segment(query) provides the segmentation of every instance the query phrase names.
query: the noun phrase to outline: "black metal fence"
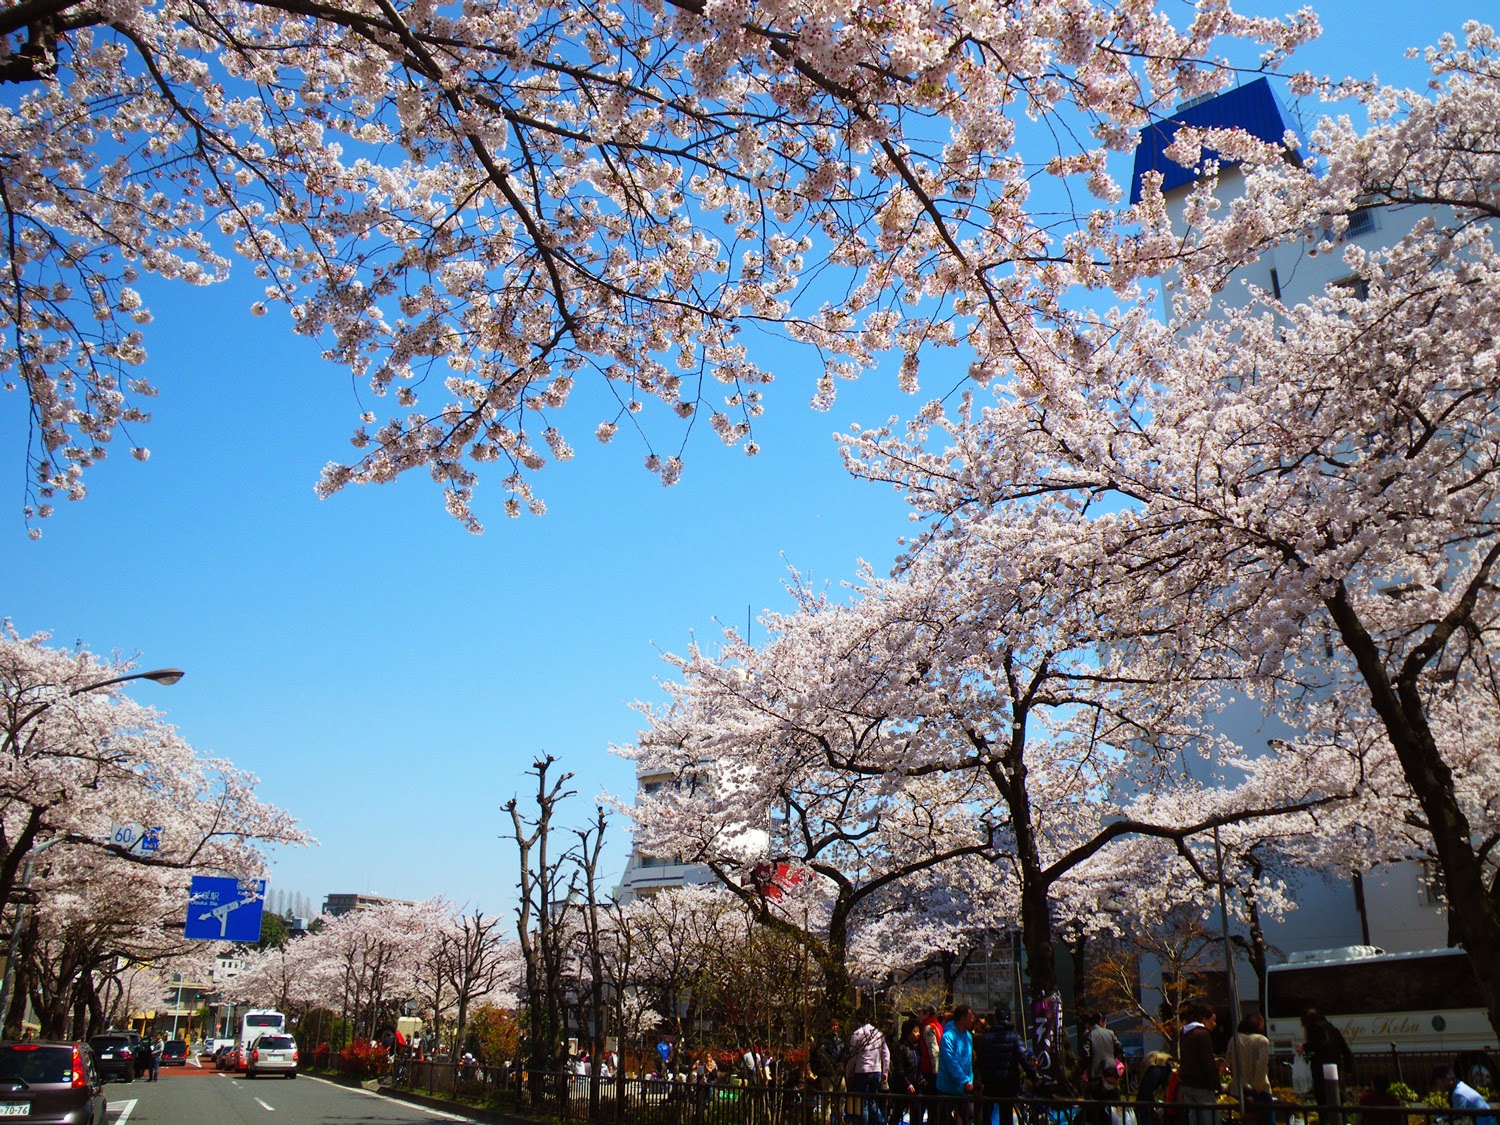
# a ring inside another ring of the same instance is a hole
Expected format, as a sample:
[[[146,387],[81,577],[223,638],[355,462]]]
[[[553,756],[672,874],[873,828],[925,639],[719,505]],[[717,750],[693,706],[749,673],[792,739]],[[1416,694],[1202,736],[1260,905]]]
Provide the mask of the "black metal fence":
[[[1454,1052],[1391,1051],[1387,1053],[1367,1052],[1354,1054],[1352,1073],[1341,1076],[1345,1087],[1351,1089],[1374,1087],[1385,1088],[1390,1082],[1401,1082],[1423,1092],[1429,1088],[1434,1070],[1456,1066]],[[1292,1068],[1296,1055],[1282,1051],[1273,1057],[1271,1065],[1272,1085],[1290,1087]],[[1486,1053],[1477,1052],[1471,1057],[1484,1060],[1488,1070],[1493,1073],[1492,1061]],[[1459,1075],[1467,1075],[1467,1068],[1461,1066],[1457,1068]]]
[[[664,1078],[595,1077],[564,1073],[531,1075],[512,1067],[485,1068],[446,1061],[399,1062],[385,1083],[433,1096],[446,1097],[527,1117],[601,1125],[1499,1125],[1493,1112],[1418,1106],[1363,1105],[1315,1106],[1284,1101],[1242,1108],[1226,1099],[1214,1106],[1132,1100],[1128,1094],[1110,1102],[1064,1097],[1006,1099],[858,1093],[795,1081],[779,1085]]]

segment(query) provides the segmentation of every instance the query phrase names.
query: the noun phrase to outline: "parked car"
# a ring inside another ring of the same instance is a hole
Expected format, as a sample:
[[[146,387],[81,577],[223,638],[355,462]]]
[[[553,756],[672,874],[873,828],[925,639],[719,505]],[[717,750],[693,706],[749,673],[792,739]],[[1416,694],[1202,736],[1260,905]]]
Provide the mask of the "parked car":
[[[283,1074],[289,1078],[296,1079],[299,1054],[295,1040],[291,1036],[283,1034],[266,1034],[260,1036],[252,1042],[245,1061],[245,1074],[247,1079],[264,1074]]]
[[[107,1104],[103,1089],[104,1083],[89,1046],[83,1043],[49,1042],[0,1043],[0,1117],[7,1121],[30,1122],[67,1122],[71,1125],[106,1125]]]
[[[174,1066],[185,1066],[189,1052],[189,1047],[186,1041],[178,1039],[166,1041],[163,1046],[160,1062],[161,1067]]]
[[[122,1033],[105,1033],[91,1038],[88,1042],[98,1070],[106,1081],[132,1082],[149,1064],[142,1065],[142,1060],[136,1057],[137,1047],[132,1045],[130,1038]]]

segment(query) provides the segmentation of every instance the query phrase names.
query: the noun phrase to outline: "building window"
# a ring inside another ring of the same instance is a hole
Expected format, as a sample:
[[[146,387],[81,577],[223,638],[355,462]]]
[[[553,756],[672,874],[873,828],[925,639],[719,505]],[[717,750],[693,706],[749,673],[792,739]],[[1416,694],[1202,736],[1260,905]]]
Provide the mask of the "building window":
[[[1369,281],[1364,278],[1351,276],[1331,282],[1329,287],[1332,295],[1351,297],[1362,301],[1368,299],[1369,293]]]
[[[1347,224],[1342,234],[1336,237],[1340,239],[1357,238],[1375,232],[1378,228],[1374,207],[1360,207],[1347,215]],[[1322,238],[1326,241],[1335,241],[1335,236],[1331,222],[1324,222],[1322,229]]]
[[[668,858],[642,854],[639,858],[639,866],[643,868],[652,868],[683,865],[683,858],[681,854]]]
[[[1374,208],[1364,207],[1356,210],[1350,215],[1345,237],[1353,238],[1374,232],[1377,228]]]

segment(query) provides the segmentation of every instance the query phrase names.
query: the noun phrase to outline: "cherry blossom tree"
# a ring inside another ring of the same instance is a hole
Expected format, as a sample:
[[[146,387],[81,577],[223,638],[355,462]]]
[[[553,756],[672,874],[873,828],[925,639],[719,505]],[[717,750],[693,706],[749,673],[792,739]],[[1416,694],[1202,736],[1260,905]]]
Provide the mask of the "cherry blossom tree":
[[[128,662],[101,659],[83,650],[71,652],[49,648],[45,633],[22,638],[7,623],[0,637],[0,740],[7,765],[0,783],[0,906],[11,904],[27,858],[50,840],[105,853],[136,865],[215,870],[244,877],[260,873],[262,861],[251,843],[301,844],[310,841],[288,814],[255,798],[255,779],[222,760],[199,756],[157,712],[123,696],[117,687],[89,691],[89,687],[130,672]],[[159,851],[143,858],[109,842],[111,824],[132,822],[163,827]]]
[[[370,5],[129,3],[105,9],[66,0],[35,0],[0,12],[0,80],[17,88],[0,115],[4,136],[0,367],[30,399],[32,515],[84,492],[84,474],[122,433],[139,459],[154,388],[141,374],[150,276],[202,286],[225,278],[234,257],[245,258],[265,289],[253,312],[284,306],[293,327],[368,386],[351,462],[329,464],[321,492],[425,467],[442,486],[454,515],[477,528],[470,502],[478,468],[500,461],[508,511],[539,510],[529,473],[572,452],[556,416],[585,377],[602,441],[623,425],[649,436],[646,402],[755,451],[750,431],[769,372],[752,357],[745,333],[762,326],[813,346],[825,359],[817,400],[891,350],[903,355],[903,383],[915,385],[919,348],[968,341],[1011,355],[1033,336],[1032,315],[1059,316],[1058,289],[1101,278],[1080,231],[1108,227],[1118,190],[1103,166],[1156,107],[1217,87],[1231,77],[1215,46],[1226,37],[1261,46],[1268,69],[1318,29],[1307,11],[1280,21],[1239,16],[1225,2],[1201,6],[1180,29],[1158,5],[1096,2],[863,7],[795,2],[473,5],[453,10],[387,0]],[[1098,199],[1060,230],[1027,210],[1038,177],[1078,184]],[[669,483],[682,471],[677,431],[647,441],[647,464]],[[798,295],[800,280],[822,267],[847,275],[825,304]]]
[[[1087,513],[1057,550],[1113,559],[1118,600],[1150,607],[1195,642],[1197,667],[1260,698],[1300,733],[1278,749],[1294,767],[1333,744],[1363,755],[1366,777],[1383,779],[1372,824],[1413,832],[1443,873],[1453,934],[1473,958],[1493,1020],[1500,1027],[1500,826],[1496,822],[1496,693],[1492,651],[1500,543],[1494,449],[1500,321],[1500,265],[1494,231],[1500,180],[1500,52],[1492,29],[1471,23],[1463,43],[1447,39],[1428,55],[1435,81],[1430,90],[1360,89],[1370,124],[1325,119],[1308,139],[1309,163],[1291,164],[1280,149],[1223,132],[1180,135],[1172,148],[1192,164],[1205,146],[1241,164],[1242,194],[1218,203],[1210,180],[1193,192],[1172,243],[1184,272],[1173,296],[1182,319],[1162,324],[1148,307],[1120,310],[1071,347],[998,386],[994,397],[948,412],[936,407],[907,431],[855,435],[849,449],[858,472],[901,484],[924,514],[954,521],[1000,507]],[[1274,245],[1340,255],[1348,277],[1296,305],[1229,273]],[[1381,241],[1342,239],[1352,213],[1363,206],[1384,211]],[[1163,200],[1150,182],[1138,213],[1147,240],[1165,237]]]
[[[743,946],[746,910],[731,893],[713,883],[698,886],[668,887],[653,895],[637,899],[621,908],[612,963],[617,967],[615,1021],[623,1036],[634,1042],[667,1021],[679,1036],[699,1023],[707,1013],[716,1011],[725,986],[731,952]]]
[[[39,861],[32,885],[39,905],[26,916],[15,996],[29,1000],[45,1038],[95,1033],[104,1029],[107,1013],[107,981],[128,966],[158,964],[187,956],[195,945],[183,937],[180,920],[187,893],[187,875],[167,868],[143,869],[97,849],[74,847],[50,849]],[[149,1006],[158,1007],[167,990],[164,978],[152,976],[159,990],[149,997]],[[11,1034],[17,1031],[25,1004],[14,1004]]]
[[[62,856],[77,872],[100,870],[99,886],[126,887],[132,872],[140,879],[142,909],[157,910],[160,904],[146,888],[174,887],[178,897],[170,909],[180,911],[186,900],[186,870],[210,870],[247,878],[261,873],[264,861],[256,846],[265,843],[302,844],[309,840],[288,814],[255,798],[254,779],[225,761],[199,756],[157,712],[128,700],[111,681],[130,673],[129,663],[49,648],[44,633],[22,638],[6,623],[0,638],[0,745],[6,765],[0,784],[0,904],[9,916],[6,933],[40,933],[25,917],[35,900],[48,918],[63,907],[47,905],[48,876]],[[52,951],[74,960],[79,969],[57,978],[58,992],[45,999],[50,1012],[76,983],[115,953],[103,952],[119,931],[61,926],[68,935]],[[159,851],[141,857],[110,842],[112,824],[133,822],[162,828]],[[60,966],[48,964],[45,949],[34,964],[44,976],[57,976]],[[102,906],[92,913],[101,927],[115,916]],[[4,997],[11,1002],[14,967],[6,970]],[[1,1018],[20,1017],[15,1004]]]
[[[841,1016],[852,1001],[849,948],[863,912],[891,885],[964,856],[988,854],[990,847],[985,791],[933,770],[909,777],[847,766],[854,730],[837,730],[843,740],[833,747],[815,737],[796,738],[792,722],[778,722],[787,712],[821,704],[817,681],[800,678],[816,661],[794,668],[773,666],[774,657],[749,664],[758,654],[731,635],[721,663],[696,652],[678,664],[686,674],[683,683],[668,685],[672,706],[647,712],[652,724],[637,747],[625,751],[650,773],[692,778],[692,783],[643,798],[635,809],[637,845],[658,854],[681,854],[687,862],[703,864],[766,925],[806,944],[822,971],[826,1002]],[[836,679],[840,672],[830,663],[823,678]]]
[[[383,1022],[393,1023],[402,1003],[420,995],[419,977],[422,967],[433,960],[451,916],[451,908],[439,898],[418,904],[390,903],[333,917],[320,917],[316,931],[290,942],[284,947],[246,955],[250,967],[233,979],[226,992],[234,1001],[261,1005],[277,998],[293,1007],[321,1007],[340,1012],[361,1034],[372,1037]]]
[[[339,997],[336,987],[336,965],[326,948],[309,935],[291,940],[280,946],[244,952],[245,966],[226,985],[223,991],[226,997],[238,1003],[278,1010],[297,1020],[310,1009],[317,1007],[335,1007]]]
[[[643,802],[639,817],[646,847],[683,852],[753,902],[744,874],[756,863],[792,859],[837,887],[827,936],[842,947],[850,914],[866,896],[960,856],[987,856],[998,870],[969,884],[1009,879],[1033,990],[1045,996],[1057,987],[1053,951],[1058,919],[1094,912],[1109,848],[1134,835],[1168,841],[1191,860],[1193,840],[1219,826],[1257,818],[1293,819],[1353,793],[1359,766],[1334,746],[1321,772],[1245,755],[1200,721],[1218,687],[1178,673],[1187,639],[1115,596],[1110,556],[1058,550],[1077,530],[1069,512],[999,513],[936,537],[891,580],[868,575],[847,606],[800,590],[801,610],[764,619],[770,639],[757,649],[730,633],[716,657],[695,649],[675,662],[683,676],[633,753],[652,770],[704,778]],[[779,899],[761,912],[769,923],[785,906]],[[1182,776],[1194,762],[1202,777]]]

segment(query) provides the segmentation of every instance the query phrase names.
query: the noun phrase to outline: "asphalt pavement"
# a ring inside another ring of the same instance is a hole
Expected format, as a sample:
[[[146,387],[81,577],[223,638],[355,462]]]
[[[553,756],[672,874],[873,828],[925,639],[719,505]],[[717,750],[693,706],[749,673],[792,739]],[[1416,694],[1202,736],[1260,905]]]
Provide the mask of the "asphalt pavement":
[[[428,1109],[302,1074],[293,1080],[282,1077],[265,1077],[248,1080],[243,1076],[192,1066],[162,1070],[158,1082],[109,1083],[106,1087],[110,1125],[181,1125],[190,1121],[220,1125],[449,1125],[454,1122],[470,1122],[470,1118]]]

